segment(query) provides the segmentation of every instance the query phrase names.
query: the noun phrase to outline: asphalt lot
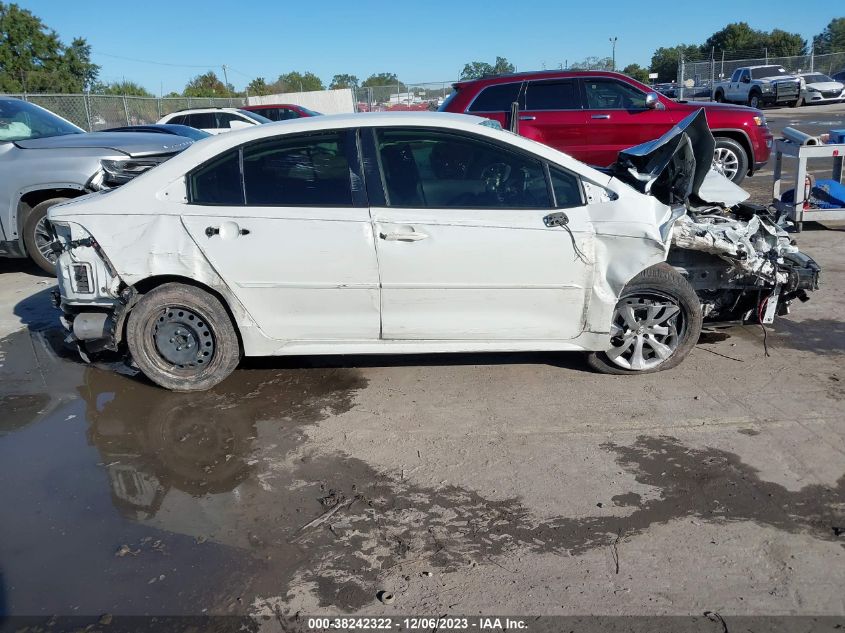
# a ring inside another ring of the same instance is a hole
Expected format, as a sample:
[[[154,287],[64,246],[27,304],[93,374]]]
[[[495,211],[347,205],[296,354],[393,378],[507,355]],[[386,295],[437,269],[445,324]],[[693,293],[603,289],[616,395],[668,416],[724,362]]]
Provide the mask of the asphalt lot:
[[[671,372],[637,377],[597,376],[576,353],[271,359],[249,361],[218,388],[203,394],[170,394],[115,366],[86,366],[64,347],[48,297],[53,281],[21,261],[0,261],[0,615],[201,614],[602,614],[845,615],[845,232],[808,224],[797,243],[823,266],[823,289],[768,330],[768,358],[759,326],[705,334],[687,361]],[[811,131],[845,126],[845,105],[766,111],[774,130],[796,124]],[[746,182],[756,201],[768,202],[772,172],[767,169]],[[394,594],[388,605],[376,598],[381,590]]]

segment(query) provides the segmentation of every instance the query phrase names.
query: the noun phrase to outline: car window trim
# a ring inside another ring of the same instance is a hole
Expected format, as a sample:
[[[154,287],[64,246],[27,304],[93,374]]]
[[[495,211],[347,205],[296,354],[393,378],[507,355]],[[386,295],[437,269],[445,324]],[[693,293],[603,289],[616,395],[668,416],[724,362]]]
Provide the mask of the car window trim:
[[[306,132],[292,134],[279,134],[249,141],[237,146],[225,150],[199,164],[185,174],[188,204],[194,206],[253,208],[365,208],[370,206],[367,194],[366,182],[361,173],[361,154],[356,135],[356,128],[335,128],[327,130]],[[345,141],[351,148],[358,160],[353,161],[346,157],[352,172],[350,176],[351,203],[342,205],[312,205],[248,204],[246,200],[246,193],[244,163],[244,150],[248,147],[279,139],[293,139],[311,136],[323,135],[329,133],[337,133],[345,137]],[[209,164],[232,151],[238,151],[242,203],[233,205],[228,203],[204,203],[194,201],[192,181],[193,175]],[[356,190],[352,177],[354,173],[364,185]]]
[[[585,110],[590,111],[604,111],[606,110],[632,112],[641,112],[649,109],[645,105],[641,108],[590,108],[587,97],[586,81],[597,80],[609,81],[627,86],[639,92],[639,88],[615,77],[607,76],[593,76],[591,77],[584,77],[580,78],[583,83],[583,95]],[[644,100],[647,93],[642,93]]]
[[[586,108],[585,96],[579,81],[579,77],[557,77],[553,78],[541,78],[525,81],[523,89],[525,100],[525,107],[523,111],[528,112],[548,112],[563,111],[567,112],[582,111]],[[527,93],[531,83],[552,82],[561,82],[563,81],[572,81],[575,87],[575,97],[579,104],[577,108],[561,108],[539,109],[529,107],[528,97]]]
[[[487,90],[491,88],[506,85],[519,84],[516,100],[520,105],[520,109],[523,109],[526,82],[523,79],[518,81],[510,81],[487,85],[478,92],[464,110],[464,113],[475,115],[480,114],[503,113],[508,113],[511,109],[503,110],[473,110],[471,109],[476,100]]]
[[[430,131],[450,134],[486,143],[504,151],[538,162],[543,171],[547,189],[551,186],[547,165],[547,160],[534,154],[508,144],[463,130],[416,125],[406,126],[375,126],[371,128],[373,145],[371,150],[375,153],[377,166],[379,174],[378,178],[384,198],[384,208],[395,209],[455,210],[496,211],[546,211],[554,208],[554,195],[549,195],[550,206],[544,207],[495,207],[481,208],[474,206],[424,207],[391,205],[389,200],[383,167],[377,145],[377,132],[381,130],[402,131],[415,130]]]

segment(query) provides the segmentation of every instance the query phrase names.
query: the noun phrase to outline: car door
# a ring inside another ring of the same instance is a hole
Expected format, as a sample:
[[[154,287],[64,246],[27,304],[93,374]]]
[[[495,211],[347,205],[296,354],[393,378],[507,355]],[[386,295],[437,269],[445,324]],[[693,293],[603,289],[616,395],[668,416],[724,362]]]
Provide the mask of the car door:
[[[519,134],[550,146],[583,161],[588,157],[592,145],[592,141],[587,124],[587,116],[583,108],[578,82],[573,78],[534,80],[526,83],[524,98],[524,106],[519,117]]]
[[[660,108],[652,109],[646,108],[646,94],[630,84],[611,77],[582,78],[587,117],[589,122],[589,133],[590,145],[585,162],[603,167],[612,164],[616,159],[619,151],[657,138],[670,129],[673,123],[671,112]]]
[[[381,172],[376,178],[368,173],[368,193],[383,187],[383,197],[377,200],[370,194],[382,289],[382,338],[408,340],[564,340],[576,337],[583,331],[586,297],[592,278],[593,231],[584,206],[582,187],[578,176],[555,167],[552,188],[543,161],[506,143],[467,133],[421,128],[384,127],[375,131],[365,147],[378,158],[364,163]],[[547,226],[557,212],[568,215],[568,228]]]
[[[276,339],[318,341],[379,339],[379,304],[378,269],[369,212],[359,173],[357,147],[354,131],[342,130],[305,134],[275,136],[230,150],[187,175],[189,201],[182,219],[194,241],[266,335]]]

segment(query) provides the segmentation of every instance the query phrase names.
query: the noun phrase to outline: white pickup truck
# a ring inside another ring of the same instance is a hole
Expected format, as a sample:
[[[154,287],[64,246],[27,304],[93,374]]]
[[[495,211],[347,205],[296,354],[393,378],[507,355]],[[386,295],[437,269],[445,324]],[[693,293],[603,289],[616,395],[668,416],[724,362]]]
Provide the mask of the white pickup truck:
[[[731,77],[730,81],[717,82],[715,86],[714,97],[717,102],[728,102],[746,104],[754,108],[759,108],[766,105],[785,104],[793,107],[799,105],[801,89],[801,83],[799,78],[787,72],[782,66],[776,65],[738,67]]]

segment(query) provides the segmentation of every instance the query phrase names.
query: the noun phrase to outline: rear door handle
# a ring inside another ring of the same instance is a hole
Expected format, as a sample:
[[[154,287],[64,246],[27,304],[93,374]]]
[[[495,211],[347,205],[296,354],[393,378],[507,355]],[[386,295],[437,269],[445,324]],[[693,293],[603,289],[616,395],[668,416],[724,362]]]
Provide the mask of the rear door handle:
[[[609,114],[595,114],[590,116],[593,119],[609,119],[611,118]]]
[[[523,115],[519,117],[520,122],[521,121],[532,121],[536,120],[536,116],[527,115]]]
[[[428,238],[428,235],[420,232],[389,232],[391,233],[380,232],[379,235],[380,239],[387,241],[396,241],[413,242],[422,240]]]

